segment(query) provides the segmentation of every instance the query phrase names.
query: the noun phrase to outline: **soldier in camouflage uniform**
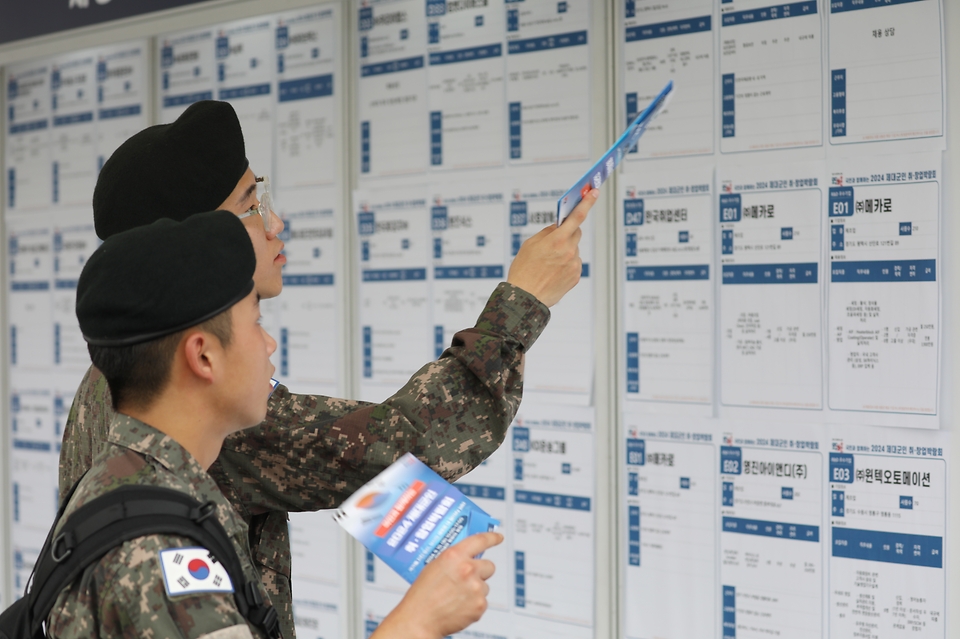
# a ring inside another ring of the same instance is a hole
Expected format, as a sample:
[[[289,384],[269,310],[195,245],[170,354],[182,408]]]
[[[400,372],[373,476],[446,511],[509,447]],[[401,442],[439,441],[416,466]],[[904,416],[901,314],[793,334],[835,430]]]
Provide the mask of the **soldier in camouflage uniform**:
[[[523,357],[548,323],[549,309],[580,279],[579,227],[599,194],[593,190],[561,228],[549,227],[523,244],[507,279],[494,290],[475,327],[458,332],[439,360],[426,364],[396,394],[379,404],[292,393],[281,384],[270,398],[264,423],[226,438],[221,454],[208,472],[248,527],[251,550],[265,586],[278,610],[284,637],[294,638],[288,513],[333,508],[405,452],[411,452],[448,480],[455,480],[470,471],[499,447],[521,402]],[[218,207],[238,214],[259,211],[243,220],[257,253],[256,287],[264,299],[280,294],[283,243],[277,238],[283,223],[256,198],[256,184],[245,157],[241,128],[232,107],[219,101],[192,105],[174,124],[148,128],[124,143],[102,168],[94,197],[95,227],[100,238],[165,217],[180,219]],[[108,428],[114,415],[109,388],[100,371],[91,366],[80,384],[65,426],[60,461],[60,494],[65,495],[108,441]]]
[[[248,527],[206,470],[216,459],[225,436],[263,419],[273,366],[269,359],[277,344],[259,325],[259,297],[251,279],[257,261],[243,225],[228,211],[195,215],[182,223],[165,220],[112,237],[90,258],[78,284],[77,314],[94,362],[103,368],[118,399],[118,412],[109,426],[104,445],[65,508],[64,523],[81,506],[124,485],[160,486],[182,492],[202,503],[214,503],[216,516],[231,540],[246,579],[257,587],[267,606],[271,603],[248,548]],[[263,637],[264,632],[241,615],[232,596],[234,583],[207,551],[188,538],[163,533],[131,539],[114,548],[63,590],[47,620],[47,636],[60,638],[101,637],[180,637],[220,639]],[[410,634],[436,639],[461,629],[482,615],[492,563],[471,557],[503,539],[497,532],[472,537],[428,565],[401,604],[388,617],[377,637],[390,638]],[[188,261],[201,250],[213,258],[199,269]]]

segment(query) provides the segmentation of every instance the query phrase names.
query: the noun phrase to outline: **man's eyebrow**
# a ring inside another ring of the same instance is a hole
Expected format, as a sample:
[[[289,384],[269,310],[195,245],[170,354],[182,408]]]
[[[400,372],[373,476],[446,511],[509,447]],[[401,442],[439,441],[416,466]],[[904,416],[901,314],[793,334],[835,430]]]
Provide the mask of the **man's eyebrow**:
[[[245,201],[256,191],[257,185],[256,183],[253,183],[241,194],[237,201],[239,204]]]

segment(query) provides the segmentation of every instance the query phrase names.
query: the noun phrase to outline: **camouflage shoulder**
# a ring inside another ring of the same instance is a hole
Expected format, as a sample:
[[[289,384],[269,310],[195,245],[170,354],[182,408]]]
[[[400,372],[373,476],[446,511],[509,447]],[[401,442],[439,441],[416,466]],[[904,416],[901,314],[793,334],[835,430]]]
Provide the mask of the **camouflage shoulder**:
[[[121,486],[128,485],[157,483],[151,479],[156,473],[155,469],[149,464],[144,456],[130,450],[115,448],[100,455],[75,490],[69,506],[64,513],[63,521],[67,520],[70,514],[87,503]]]

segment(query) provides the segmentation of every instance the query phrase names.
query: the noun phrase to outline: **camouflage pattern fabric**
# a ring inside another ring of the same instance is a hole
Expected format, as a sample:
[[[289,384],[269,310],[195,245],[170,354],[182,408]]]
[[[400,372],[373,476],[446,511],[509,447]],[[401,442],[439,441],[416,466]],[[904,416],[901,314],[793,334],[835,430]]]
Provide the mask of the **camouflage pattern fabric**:
[[[88,567],[81,576],[61,592],[48,619],[47,636],[63,639],[130,637],[180,637],[209,639],[213,636],[264,637],[258,628],[248,624],[237,609],[232,593],[200,593],[168,596],[158,553],[168,548],[197,546],[190,538],[167,535],[150,535],[126,542],[106,554],[99,562]],[[213,479],[183,447],[167,435],[122,413],[114,418],[90,473],[83,479],[64,514],[64,522],[82,505],[123,485],[146,485],[166,487],[185,493],[203,503],[211,501],[215,504],[217,517],[232,541],[247,579],[260,584],[260,578],[247,545],[248,527],[224,497]],[[270,596],[261,586],[261,595],[268,601]]]
[[[249,527],[251,551],[278,613],[284,638],[294,639],[287,513],[333,508],[405,452],[412,452],[448,480],[455,480],[473,469],[499,447],[521,401],[523,356],[546,326],[550,311],[533,296],[505,282],[494,291],[474,328],[458,332],[439,360],[425,365],[393,396],[379,404],[292,393],[281,384],[272,395],[264,423],[228,437],[218,459],[209,470],[221,490]],[[91,367],[80,384],[66,423],[60,459],[60,495],[66,495],[74,482],[82,476],[102,447],[113,413],[109,389],[101,373]]]

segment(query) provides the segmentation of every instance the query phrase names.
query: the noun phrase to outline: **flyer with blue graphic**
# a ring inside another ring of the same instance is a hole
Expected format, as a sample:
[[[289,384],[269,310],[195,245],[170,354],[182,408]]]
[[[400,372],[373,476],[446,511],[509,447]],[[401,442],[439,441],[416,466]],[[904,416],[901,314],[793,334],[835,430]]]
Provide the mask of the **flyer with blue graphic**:
[[[673,82],[669,81],[657,97],[640,113],[602,157],[558,200],[557,225],[559,226],[591,189],[600,187],[614,171],[631,148],[635,146],[647,127],[665,107],[673,91]]]
[[[458,490],[408,452],[344,502],[334,515],[334,519],[356,539],[408,581],[412,583],[426,565],[446,549],[473,534],[495,530],[500,522],[486,513]]]

